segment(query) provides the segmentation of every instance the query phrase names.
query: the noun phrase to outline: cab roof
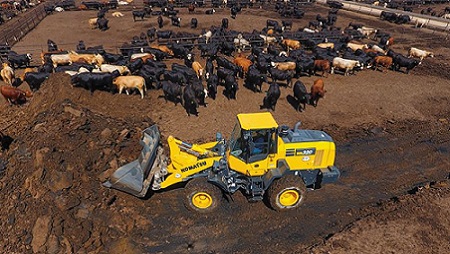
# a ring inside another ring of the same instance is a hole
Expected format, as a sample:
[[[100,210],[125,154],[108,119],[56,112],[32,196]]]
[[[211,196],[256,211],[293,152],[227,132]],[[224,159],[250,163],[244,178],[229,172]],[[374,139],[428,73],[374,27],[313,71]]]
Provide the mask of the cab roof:
[[[277,122],[275,120],[270,112],[264,112],[262,113],[242,113],[237,115],[237,117],[242,129],[248,130],[257,129],[266,129],[277,128],[278,126]]]

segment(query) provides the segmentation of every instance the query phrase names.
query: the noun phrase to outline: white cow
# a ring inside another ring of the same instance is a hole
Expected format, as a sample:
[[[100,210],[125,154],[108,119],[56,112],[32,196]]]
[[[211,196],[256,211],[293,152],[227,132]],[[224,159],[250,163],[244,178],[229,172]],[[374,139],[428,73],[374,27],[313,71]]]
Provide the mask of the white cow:
[[[334,74],[334,70],[336,69],[345,70],[344,76],[346,76],[350,74],[350,71],[354,72],[354,69],[357,67],[361,67],[361,63],[360,62],[356,60],[352,60],[346,59],[339,57],[335,57],[332,62],[331,74]]]
[[[423,50],[413,47],[411,47],[408,52],[408,57],[415,57],[420,58],[420,62],[421,61],[426,57],[434,57],[434,54],[431,52]]]

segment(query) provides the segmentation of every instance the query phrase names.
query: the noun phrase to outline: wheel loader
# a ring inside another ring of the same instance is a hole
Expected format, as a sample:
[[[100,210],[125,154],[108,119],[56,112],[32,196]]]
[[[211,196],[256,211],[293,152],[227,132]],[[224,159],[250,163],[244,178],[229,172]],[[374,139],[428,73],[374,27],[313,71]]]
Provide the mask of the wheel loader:
[[[262,113],[246,113],[237,115],[237,122],[227,142],[221,133],[217,133],[215,141],[203,144],[189,144],[170,135],[167,140],[170,151],[170,157],[166,156],[160,142],[160,133],[156,125],[151,126],[143,131],[143,136],[140,142],[143,148],[138,159],[117,169],[103,185],[123,191],[139,197],[145,197],[150,187],[154,191],[176,186],[184,186],[186,207],[191,210],[203,213],[209,213],[219,206],[225,194],[230,195],[239,190],[251,201],[258,201],[266,199],[268,204],[276,211],[283,211],[296,208],[304,202],[307,189],[319,189],[323,184],[337,181],[340,175],[339,169],[334,166],[335,156],[335,145],[331,137],[323,131],[300,129],[300,121],[292,129],[284,125],[279,126],[269,111]]]

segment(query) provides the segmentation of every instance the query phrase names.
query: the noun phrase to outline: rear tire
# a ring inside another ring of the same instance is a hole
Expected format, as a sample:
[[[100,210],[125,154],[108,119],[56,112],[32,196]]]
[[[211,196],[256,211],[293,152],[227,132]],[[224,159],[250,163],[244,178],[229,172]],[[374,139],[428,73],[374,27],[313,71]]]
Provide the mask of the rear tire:
[[[207,182],[206,179],[200,178],[196,178],[187,183],[185,187],[185,198],[184,200],[186,208],[192,211],[203,213],[210,213],[217,209],[217,208],[221,203],[223,198],[222,191],[216,186],[212,184]]]
[[[269,188],[267,192],[267,197],[270,205],[274,210],[279,211],[285,211],[297,208],[304,202],[306,194],[306,187],[301,177],[293,175],[288,175],[276,180],[275,180]]]

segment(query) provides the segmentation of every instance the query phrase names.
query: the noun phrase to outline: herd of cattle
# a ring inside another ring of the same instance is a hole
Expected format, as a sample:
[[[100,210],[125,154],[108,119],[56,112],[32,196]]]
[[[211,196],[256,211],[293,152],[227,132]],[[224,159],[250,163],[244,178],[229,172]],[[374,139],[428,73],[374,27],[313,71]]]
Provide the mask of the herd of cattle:
[[[11,50],[8,55],[8,63],[3,63],[1,75],[8,88],[0,91],[10,103],[21,103],[32,94],[15,88],[23,82],[27,82],[32,91],[38,90],[43,82],[54,72],[64,72],[71,76],[72,86],[88,89],[92,92],[100,90],[109,92],[139,90],[142,99],[147,89],[162,89],[165,99],[182,104],[188,114],[198,114],[197,108],[201,105],[206,106],[206,98],[215,100],[218,95],[218,86],[224,86],[223,95],[230,99],[236,99],[239,88],[238,80],[243,79],[244,87],[260,93],[264,83],[270,84],[260,108],[274,109],[281,94],[280,86],[291,87],[293,96],[297,103],[297,110],[304,110],[307,104],[317,106],[318,101],[325,93],[323,77],[339,72],[345,75],[354,74],[358,71],[368,68],[399,71],[403,67],[407,73],[416,66],[426,57],[433,57],[433,53],[416,48],[410,48],[407,57],[388,48],[395,42],[388,33],[360,24],[351,23],[343,29],[335,26],[338,10],[333,8],[325,18],[319,15],[305,27],[296,31],[292,31],[292,21],[283,21],[281,25],[275,20],[268,19],[265,27],[259,31],[245,32],[235,31],[228,28],[228,19],[224,18],[220,24],[198,34],[181,32],[176,33],[171,30],[159,30],[152,28],[124,44],[121,49],[121,54],[115,54],[105,51],[102,46],[86,47],[81,40],[76,47],[77,51],[66,51],[59,49],[55,42],[48,40],[48,52],[41,52],[42,64],[36,68],[30,68],[31,54],[19,54]],[[319,74],[323,76],[315,80],[309,91],[299,78]],[[22,76],[15,78],[15,69],[26,67]],[[167,60],[171,58],[183,60],[183,65],[173,61],[169,69]],[[204,66],[195,57],[199,51],[205,62]],[[155,41],[167,40],[166,46]]]

